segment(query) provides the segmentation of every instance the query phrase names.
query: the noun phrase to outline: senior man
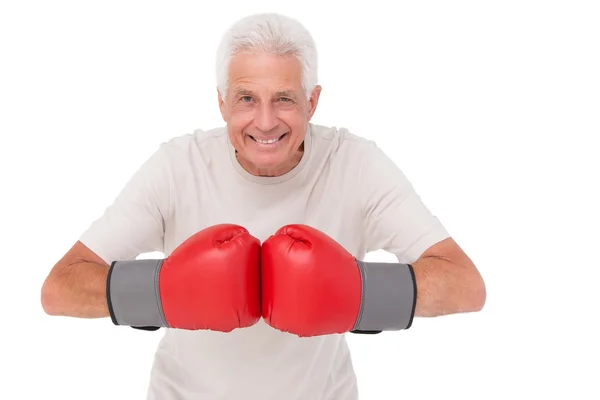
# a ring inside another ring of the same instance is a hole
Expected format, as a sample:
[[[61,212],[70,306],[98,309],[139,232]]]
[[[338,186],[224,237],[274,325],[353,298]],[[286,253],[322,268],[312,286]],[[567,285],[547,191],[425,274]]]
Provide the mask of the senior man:
[[[345,400],[358,398],[358,389],[345,334],[373,333],[409,329],[415,316],[428,317],[481,310],[485,301],[485,286],[477,268],[423,203],[401,170],[373,142],[342,129],[311,124],[322,88],[317,83],[317,54],[312,37],[298,21],[276,14],[260,14],[243,18],[225,33],[217,53],[218,105],[226,126],[173,138],[162,144],[131,178],[114,201],[52,269],[42,287],[42,305],[47,314],[87,318],[110,318],[113,324],[140,329],[164,330],[151,372],[147,399],[276,399]],[[398,263],[370,263],[362,260],[367,252],[381,249],[396,255]],[[139,254],[158,251],[166,255],[162,260],[138,259]]]

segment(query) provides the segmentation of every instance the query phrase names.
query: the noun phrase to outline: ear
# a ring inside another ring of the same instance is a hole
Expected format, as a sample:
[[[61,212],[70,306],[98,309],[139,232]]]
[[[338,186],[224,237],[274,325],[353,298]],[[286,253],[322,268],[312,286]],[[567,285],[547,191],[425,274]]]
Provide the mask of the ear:
[[[218,103],[220,111],[221,114],[224,121],[227,122],[228,117],[227,113],[227,109],[224,99],[223,101],[223,97],[220,92],[218,88],[217,89],[218,99]]]
[[[320,95],[322,88],[319,84],[313,90],[311,94],[311,96],[309,100],[309,104],[308,121],[310,121],[316,110],[320,96]]]

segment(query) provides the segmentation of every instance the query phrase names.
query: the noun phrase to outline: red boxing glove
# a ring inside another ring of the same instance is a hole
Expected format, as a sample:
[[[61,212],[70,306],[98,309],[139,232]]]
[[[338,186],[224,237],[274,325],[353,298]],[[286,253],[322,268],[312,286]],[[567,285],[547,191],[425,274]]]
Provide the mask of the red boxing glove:
[[[222,224],[209,227],[193,235],[182,243],[165,260],[137,260],[113,262],[107,279],[107,292],[110,315],[114,324],[136,327],[166,327],[193,330],[206,329],[225,332],[253,325],[260,319],[260,242],[243,227],[231,224]]]
[[[289,225],[283,227],[263,243],[261,254],[262,276],[262,315],[266,322],[274,328],[301,336],[312,336],[335,333],[343,333],[352,330],[359,315],[361,303],[361,277],[355,258],[333,239],[318,230],[305,225]]]
[[[340,333],[378,333],[385,331],[407,329],[411,326],[415,311],[417,288],[412,265],[397,263],[369,263],[358,260],[333,239],[317,229],[304,225],[288,225],[280,229],[263,243],[261,252],[262,316],[268,324],[277,329],[304,337]]]

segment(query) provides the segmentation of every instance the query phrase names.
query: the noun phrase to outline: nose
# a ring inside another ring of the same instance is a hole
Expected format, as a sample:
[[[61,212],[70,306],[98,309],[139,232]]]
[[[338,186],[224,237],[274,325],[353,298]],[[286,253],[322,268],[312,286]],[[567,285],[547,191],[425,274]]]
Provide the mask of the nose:
[[[268,132],[272,130],[277,126],[278,122],[276,111],[273,105],[269,102],[263,102],[257,109],[257,114],[254,121],[257,128],[264,132]]]

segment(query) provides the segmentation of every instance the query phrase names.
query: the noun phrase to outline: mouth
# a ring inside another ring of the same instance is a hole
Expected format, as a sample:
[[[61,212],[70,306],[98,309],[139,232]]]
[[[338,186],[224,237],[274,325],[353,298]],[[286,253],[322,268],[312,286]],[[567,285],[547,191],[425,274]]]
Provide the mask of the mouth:
[[[267,145],[276,143],[280,141],[287,135],[288,135],[288,131],[280,136],[275,138],[265,139],[260,139],[255,137],[251,135],[248,135],[252,140],[260,144]]]

